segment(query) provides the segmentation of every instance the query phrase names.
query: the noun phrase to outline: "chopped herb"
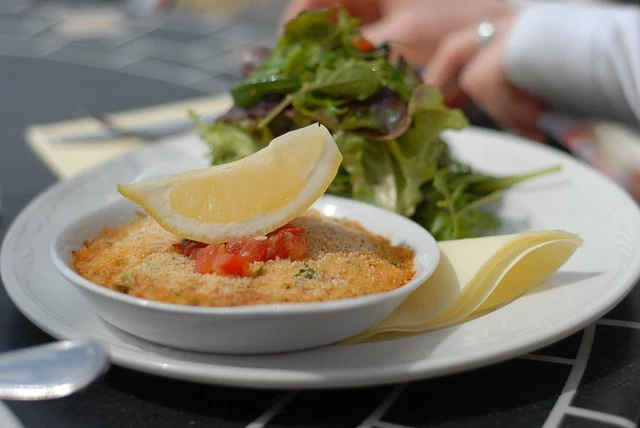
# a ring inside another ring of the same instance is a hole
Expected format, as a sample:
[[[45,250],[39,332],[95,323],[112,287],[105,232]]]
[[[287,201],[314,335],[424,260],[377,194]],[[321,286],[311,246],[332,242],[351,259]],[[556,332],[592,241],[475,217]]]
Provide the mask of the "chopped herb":
[[[130,292],[131,288],[132,287],[125,285],[121,284],[117,284],[113,286],[116,290],[125,294],[127,294]]]
[[[121,274],[120,279],[121,283],[126,284],[131,284],[135,283],[135,279],[130,273],[126,272]]]
[[[189,305],[194,306],[199,306],[200,304],[200,302],[198,298],[196,296],[189,301]]]
[[[308,279],[312,279],[316,278],[316,274],[314,270],[305,263],[304,265],[305,267],[298,270],[300,271],[293,276],[297,277],[302,277]]]

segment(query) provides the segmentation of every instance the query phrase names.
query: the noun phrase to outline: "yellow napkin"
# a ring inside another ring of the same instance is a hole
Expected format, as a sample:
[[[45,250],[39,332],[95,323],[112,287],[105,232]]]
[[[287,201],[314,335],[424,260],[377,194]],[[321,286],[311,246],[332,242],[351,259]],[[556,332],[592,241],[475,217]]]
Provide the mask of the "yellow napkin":
[[[441,259],[437,268],[430,278],[407,298],[393,313],[376,326],[343,342],[349,344],[387,340],[457,325],[493,310],[514,300],[535,286],[545,281],[568,260],[582,243],[581,237],[562,231],[551,230],[439,242]]]
[[[117,138],[112,140],[63,143],[57,142],[57,138],[82,135],[102,130],[104,126],[93,118],[80,118],[61,122],[32,124],[26,129],[24,135],[27,143],[31,149],[58,178],[68,178],[80,172],[88,170],[105,161],[138,149],[146,143],[135,138]],[[199,114],[209,117],[226,112],[232,106],[232,100],[227,94],[186,99],[175,102],[108,114],[109,119],[117,125],[125,129],[137,126],[150,126],[178,120],[190,121],[187,110],[192,109]]]

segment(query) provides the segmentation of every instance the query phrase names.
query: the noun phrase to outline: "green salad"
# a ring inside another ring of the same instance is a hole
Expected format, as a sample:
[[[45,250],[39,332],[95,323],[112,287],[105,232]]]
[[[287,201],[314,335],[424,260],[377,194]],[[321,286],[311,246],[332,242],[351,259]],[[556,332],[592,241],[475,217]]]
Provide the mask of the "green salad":
[[[288,23],[273,49],[263,51],[259,61],[249,65],[244,79],[229,90],[235,105],[213,123],[205,123],[192,111],[191,116],[197,122],[200,136],[210,146],[211,165],[234,161],[257,151],[269,144],[272,139],[289,131],[318,122],[330,130],[343,156],[343,162],[327,193],[364,201],[414,219],[440,241],[481,236],[497,230],[501,221],[488,207],[489,203],[499,200],[503,191],[519,182],[557,170],[550,168],[516,176],[494,177],[476,171],[456,159],[439,135],[446,130],[460,130],[469,124],[462,110],[447,108],[437,88],[424,84],[413,68],[404,60],[391,61],[388,43],[375,46],[361,36],[358,29],[359,21],[341,9],[325,9],[302,13]]]

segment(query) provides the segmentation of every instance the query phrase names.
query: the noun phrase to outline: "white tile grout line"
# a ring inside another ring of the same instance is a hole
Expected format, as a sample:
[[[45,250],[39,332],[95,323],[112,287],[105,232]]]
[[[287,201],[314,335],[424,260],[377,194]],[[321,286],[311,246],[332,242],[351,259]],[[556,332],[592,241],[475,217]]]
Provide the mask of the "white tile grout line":
[[[7,14],[13,14],[17,15],[20,14],[26,10],[31,6],[28,2],[23,2],[23,3],[15,7],[11,6],[6,6],[5,4],[5,9],[2,10],[2,13]]]
[[[388,410],[395,402],[400,396],[404,390],[407,386],[407,383],[402,383],[395,386],[385,398],[378,406],[357,428],[372,428],[379,425],[380,420]]]
[[[114,70],[125,74],[149,79],[159,81],[192,89],[189,84],[178,80],[173,80],[151,75],[144,75],[140,73],[135,73],[123,68],[123,67],[140,61],[147,57],[138,58],[132,61],[123,61],[123,65],[120,68],[117,63],[112,67],[107,67],[94,63],[73,61],[63,58],[51,58],[48,55],[65,46],[67,44],[62,44],[44,52],[39,52],[35,55],[23,55],[12,52],[0,52],[0,55],[6,56],[19,57],[37,58],[49,61],[78,65],[78,64],[105,70]],[[111,62],[113,65],[113,57]]]
[[[43,26],[29,32],[25,35],[29,38],[33,38],[49,30],[58,24],[58,21],[55,19]]]
[[[155,28],[151,29],[152,28],[148,28],[143,30],[128,37],[124,37],[115,41],[108,41],[107,43],[110,48],[114,50],[123,46],[128,43],[133,42],[141,38],[155,30]]]
[[[245,428],[262,428],[266,426],[272,418],[276,416],[281,410],[293,400],[298,393],[298,391],[292,391],[283,395],[276,400],[273,405],[268,408],[268,409],[252,422],[248,424]]]
[[[623,327],[629,328],[636,329],[640,330],[640,322],[610,319],[601,319],[597,321],[597,324],[602,325],[608,326]]]
[[[47,50],[44,50],[40,51],[40,56],[39,58],[43,59],[47,59],[45,57],[58,50],[68,45],[70,43],[67,41],[61,40],[59,44]]]
[[[584,329],[581,342],[577,355],[575,364],[572,367],[561,394],[556,402],[542,428],[549,428],[558,426],[569,408],[574,395],[579,385],[583,375],[589,358],[593,343],[596,329],[595,325],[591,324]]]
[[[634,422],[626,418],[620,416],[587,409],[570,406],[565,413],[569,414],[587,419],[594,420],[625,428],[636,428],[639,426]]]
[[[121,69],[127,66],[143,60],[149,58],[146,56],[142,55],[138,57],[130,57],[126,58],[117,54],[113,55],[113,53],[110,58],[110,63],[112,66],[111,70],[121,71]]]
[[[413,428],[408,426],[387,422],[383,421],[379,421],[375,423],[374,427],[377,428]]]
[[[521,355],[520,359],[552,363],[570,365],[575,365],[576,360],[571,358],[559,357],[543,355],[531,354]]]
[[[193,81],[181,81],[177,79],[173,80],[158,76],[146,75],[130,71],[123,67],[142,61],[148,57],[132,58],[127,58],[119,62],[117,57],[111,56],[109,66],[104,66],[100,64],[88,62],[75,61],[64,58],[51,58],[48,55],[67,45],[58,45],[47,51],[39,52],[34,55],[21,54],[13,52],[0,52],[0,55],[7,56],[18,57],[37,58],[49,61],[68,64],[81,65],[106,70],[110,70],[133,76],[140,77],[171,84],[198,91],[209,95],[213,92],[200,89],[194,87]],[[209,78],[203,78],[200,82],[207,80]]]

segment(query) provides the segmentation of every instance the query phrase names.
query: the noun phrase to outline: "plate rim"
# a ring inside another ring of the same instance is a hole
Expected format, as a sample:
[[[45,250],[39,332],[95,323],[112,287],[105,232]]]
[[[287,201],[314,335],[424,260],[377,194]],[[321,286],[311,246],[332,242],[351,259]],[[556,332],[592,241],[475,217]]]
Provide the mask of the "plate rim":
[[[344,370],[330,379],[300,376],[301,371],[286,371],[274,368],[239,367],[190,361],[179,364],[169,364],[148,358],[149,351],[134,351],[121,346],[114,353],[112,344],[106,344],[111,348],[112,362],[117,365],[142,372],[175,379],[218,385],[268,389],[329,389],[388,385],[403,382],[433,378],[466,371],[504,361],[546,346],[583,329],[613,308],[631,292],[640,278],[640,259],[628,265],[616,282],[623,284],[613,293],[608,293],[605,300],[592,308],[573,315],[572,322],[550,329],[541,337],[532,337],[527,340],[519,339],[506,349],[496,349],[490,345],[481,352],[475,352],[475,358],[469,359],[462,357],[448,358],[439,365],[436,370],[430,367],[421,367],[425,360],[408,368],[406,362],[388,366],[385,372],[371,374],[367,368],[361,370],[350,368]],[[30,312],[29,304],[38,305],[23,291],[16,278],[16,284],[11,284],[7,281],[9,262],[6,255],[8,244],[17,232],[17,226],[50,194],[63,187],[70,186],[67,180],[60,180],[50,185],[24,206],[9,225],[0,250],[0,275],[8,296],[23,315],[38,327],[55,338],[64,339],[86,335],[81,332],[69,336],[46,323]],[[576,167],[585,173],[596,177],[618,194],[617,198],[627,204],[636,218],[640,219],[640,207],[618,184],[602,173],[588,167],[572,157],[554,148],[499,131],[470,126],[461,132],[504,138],[505,134],[517,140],[518,144],[532,146]],[[76,180],[80,180],[92,171],[78,173]],[[635,238],[640,242],[640,228],[636,228]],[[118,162],[124,154],[105,162]],[[207,366],[209,377],[203,377],[202,371]],[[211,367],[220,368],[213,375]],[[144,147],[139,150],[153,150],[153,147]],[[368,346],[368,343],[348,346]],[[146,355],[147,359],[140,359],[139,355]],[[64,330],[71,329],[66,325]]]

